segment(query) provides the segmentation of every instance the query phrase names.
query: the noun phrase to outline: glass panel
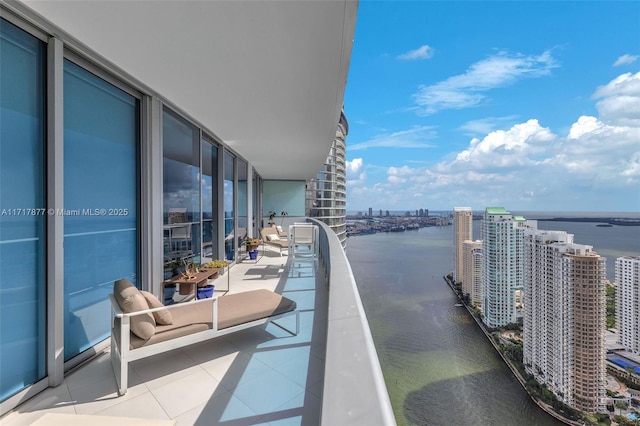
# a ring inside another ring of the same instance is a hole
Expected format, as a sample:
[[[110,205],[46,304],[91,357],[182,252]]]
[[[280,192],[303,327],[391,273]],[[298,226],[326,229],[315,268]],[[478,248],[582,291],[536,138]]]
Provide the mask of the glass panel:
[[[45,47],[40,41],[0,18],[0,144],[0,400],[4,400],[24,388],[45,377],[46,342],[45,241],[45,214],[44,151],[45,147],[44,100],[44,73]]]
[[[66,59],[64,65],[64,202],[65,208],[64,227],[65,361],[108,337],[110,333],[108,294],[112,292],[114,280],[125,278],[136,284],[138,271],[138,154],[139,150],[138,101],[132,96],[90,73]]]
[[[248,205],[247,162],[239,159],[237,161],[238,173],[237,206],[238,214],[237,218],[238,222],[238,244],[241,249],[241,245],[248,234]]]
[[[200,215],[200,138],[198,129],[171,111],[165,108],[163,116],[163,184],[164,240],[165,277],[176,271],[170,268],[188,257],[199,262],[200,250]]]
[[[253,170],[252,185],[252,213],[253,221],[252,219],[253,227],[253,233],[254,237],[259,236],[259,231],[258,227],[261,219],[259,215],[260,208],[259,207],[259,178],[254,168]]]
[[[218,199],[218,184],[219,180],[217,174],[218,168],[217,164],[218,148],[209,141],[203,138],[202,143],[202,227],[203,231],[202,236],[202,262],[204,263],[214,259],[218,259]]]
[[[234,235],[234,157],[226,151],[224,155],[224,211],[225,247],[225,253],[226,259],[232,261],[235,255],[236,245]]]

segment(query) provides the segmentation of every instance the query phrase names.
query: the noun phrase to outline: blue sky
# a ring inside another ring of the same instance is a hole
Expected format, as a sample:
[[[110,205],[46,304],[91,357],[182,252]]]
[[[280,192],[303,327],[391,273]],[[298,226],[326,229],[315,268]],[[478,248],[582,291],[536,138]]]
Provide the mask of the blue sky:
[[[450,210],[454,206],[468,206],[480,210],[492,205],[519,211],[640,211],[640,1],[582,1],[490,2],[478,1],[417,1],[397,2],[360,0],[344,108],[350,126],[347,142],[348,174],[347,211],[386,210]]]

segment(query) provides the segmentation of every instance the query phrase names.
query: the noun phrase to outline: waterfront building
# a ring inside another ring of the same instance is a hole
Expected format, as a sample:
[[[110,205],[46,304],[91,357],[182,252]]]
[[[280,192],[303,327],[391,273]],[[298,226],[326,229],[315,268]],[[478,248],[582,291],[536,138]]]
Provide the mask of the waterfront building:
[[[347,236],[346,229],[346,137],[349,129],[347,119],[342,110],[330,151],[323,166],[313,179],[307,180],[306,189],[306,214],[326,224],[335,232],[344,249]]]
[[[463,293],[469,295],[470,303],[477,308],[482,309],[482,260],[483,256],[482,251],[482,241],[478,240],[474,241],[466,239],[463,243],[463,276],[462,287]]]
[[[606,375],[604,338],[606,309],[605,290],[606,259],[594,252],[591,246],[574,243],[572,234],[561,231],[526,229],[524,233],[524,293],[523,358],[526,371],[555,394],[559,400],[580,411],[595,412],[604,410],[605,380]]]
[[[616,326],[618,333],[618,343],[623,345],[625,349],[640,356],[640,256],[625,256],[616,258],[615,266],[616,294]]]
[[[67,412],[95,403],[92,413],[131,399],[116,397],[107,357],[98,358],[104,375],[70,387],[65,381],[79,377],[89,360],[108,351],[111,331],[109,298],[115,280],[125,277],[141,289],[162,297],[162,283],[176,258],[188,257],[198,261],[227,258],[231,264],[227,279],[244,259],[243,239],[265,224],[270,211],[288,212],[288,221],[314,221],[320,230],[322,285],[332,293],[304,309],[320,308],[315,317],[324,318],[327,330],[313,335],[314,346],[303,332],[295,344],[301,355],[321,360],[313,396],[305,386],[279,376],[276,394],[294,403],[267,420],[244,403],[242,413],[225,405],[241,406],[234,393],[242,377],[252,379],[253,369],[235,361],[224,391],[209,376],[208,384],[182,399],[185,381],[175,357],[185,357],[181,351],[170,352],[165,360],[174,367],[170,405],[185,411],[204,407],[230,423],[282,421],[301,414],[302,404],[310,400],[327,424],[393,422],[392,412],[368,326],[346,257],[335,234],[324,224],[305,216],[305,184],[324,163],[339,128],[358,4],[347,0],[327,2],[46,2],[0,1],[0,206],[17,214],[0,216],[0,416],[37,398],[37,407],[53,404]],[[143,377],[137,391],[144,395],[135,416],[153,412],[176,418],[152,394]],[[274,269],[281,290],[288,280],[279,256]],[[258,264],[251,279],[266,279],[274,270]],[[345,319],[336,303],[349,300],[354,313]],[[272,385],[257,393],[268,394]],[[289,399],[298,394],[300,404]]]
[[[528,226],[535,227],[535,221],[527,221],[523,216],[513,216],[502,207],[489,207],[485,209],[481,226],[481,231],[483,259],[483,278],[482,282],[483,302],[483,321],[489,327],[498,327],[517,322],[518,318],[518,313],[516,309],[516,292],[522,290],[523,277],[522,272],[523,264],[522,249],[524,229]]]
[[[463,242],[472,239],[472,209],[469,207],[454,207],[454,220],[453,261],[454,265],[453,276],[454,283],[459,283],[463,281]]]

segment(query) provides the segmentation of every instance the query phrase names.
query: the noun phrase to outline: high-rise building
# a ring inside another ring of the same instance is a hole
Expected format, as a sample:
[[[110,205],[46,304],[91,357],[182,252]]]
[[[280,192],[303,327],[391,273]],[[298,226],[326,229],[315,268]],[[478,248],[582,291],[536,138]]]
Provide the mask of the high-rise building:
[[[578,410],[590,412],[603,410],[606,371],[604,338],[606,307],[604,282],[606,267],[606,259],[593,252],[591,246],[573,243],[573,235],[564,232],[528,229],[524,231],[524,301],[523,360],[526,369],[539,383],[544,384],[564,403]]]
[[[618,331],[618,340],[627,350],[636,354],[640,354],[640,256],[624,256],[616,259],[615,268],[615,277],[617,285],[616,296],[616,327]]]
[[[463,272],[462,289],[464,294],[468,294],[470,299],[471,304],[478,308],[482,307],[482,241],[478,240],[474,241],[466,239],[463,243]]]
[[[463,282],[463,242],[467,240],[472,240],[472,209],[469,207],[454,207],[454,227],[453,256],[454,262],[453,276],[454,282]]]
[[[534,226],[522,216],[513,216],[502,207],[488,207],[485,211],[481,226],[481,236],[483,243],[483,300],[482,304],[485,324],[490,327],[498,327],[517,322],[517,316],[515,295],[516,291],[522,290],[522,275],[523,259],[522,255],[523,233],[526,226]]]
[[[315,177],[306,182],[306,215],[312,217],[325,223],[335,232],[344,248],[346,244],[346,138],[349,129],[347,120],[343,109],[341,113],[335,136],[325,163]]]
[[[373,216],[372,209],[370,206],[368,212],[369,217],[372,217]]]

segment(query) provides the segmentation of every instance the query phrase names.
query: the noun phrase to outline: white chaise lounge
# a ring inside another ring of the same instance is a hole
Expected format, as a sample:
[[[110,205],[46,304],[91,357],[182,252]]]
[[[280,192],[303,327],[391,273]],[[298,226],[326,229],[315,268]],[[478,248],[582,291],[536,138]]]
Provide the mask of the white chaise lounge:
[[[266,246],[277,248],[281,257],[283,250],[289,250],[289,243],[287,237],[280,237],[280,236],[276,227],[267,227],[260,229],[260,234],[263,241]]]
[[[299,314],[294,301],[268,290],[261,289],[173,305],[165,306],[151,293],[140,291],[127,280],[121,279],[114,283],[114,293],[110,295],[112,310],[111,358],[120,396],[127,392],[129,362],[193,344],[259,325],[264,324],[269,321],[293,335],[297,335],[299,331]],[[295,332],[274,321],[288,315],[295,315]]]

